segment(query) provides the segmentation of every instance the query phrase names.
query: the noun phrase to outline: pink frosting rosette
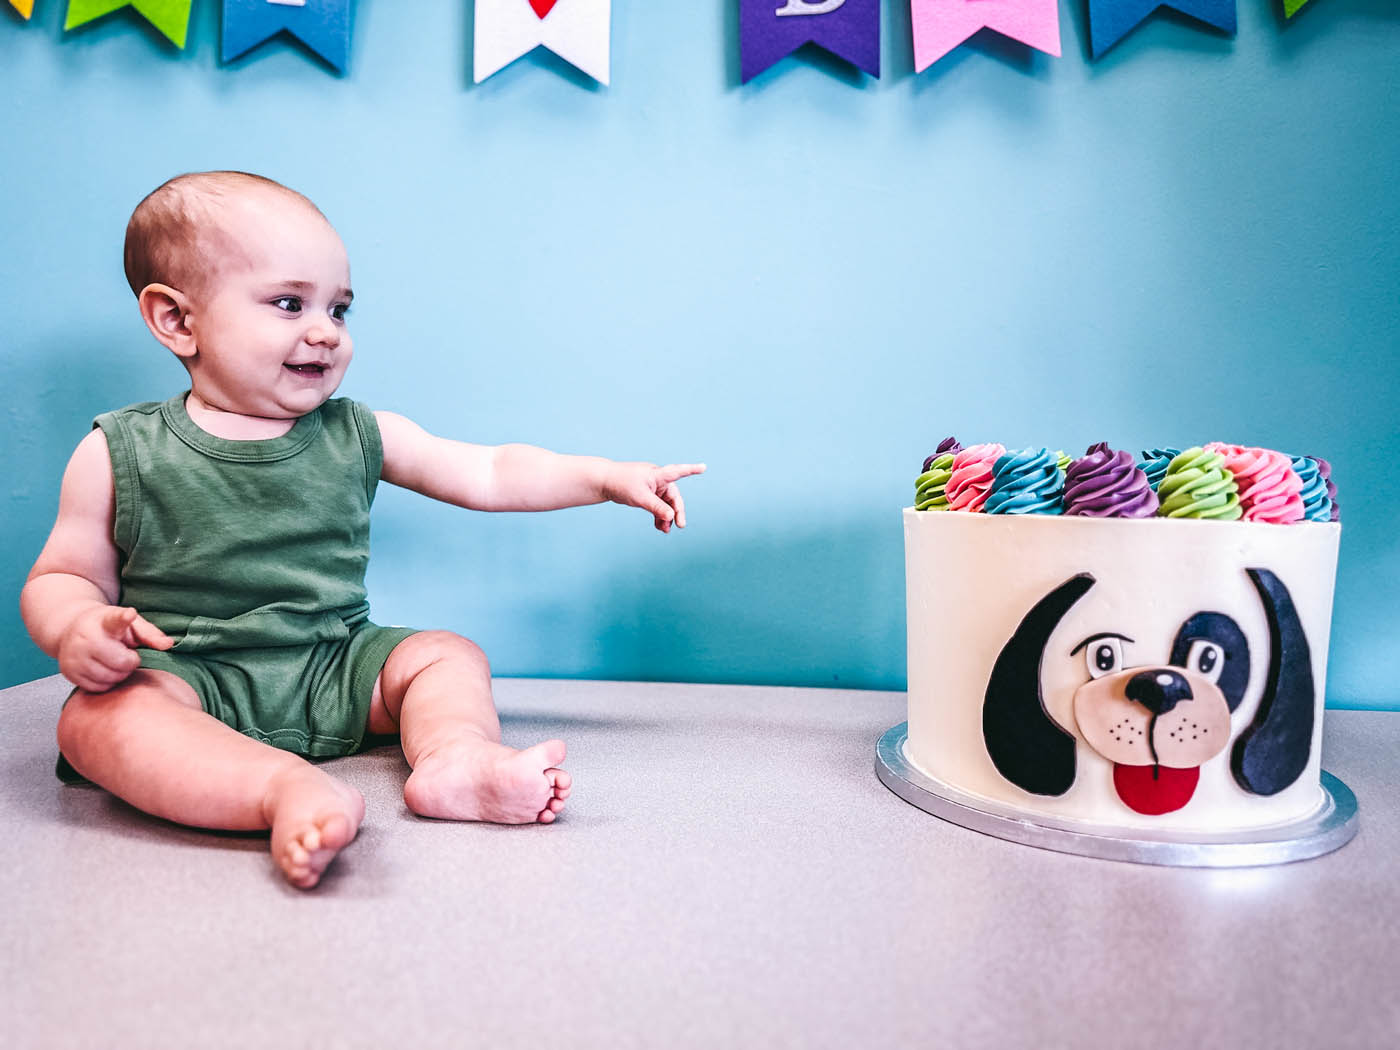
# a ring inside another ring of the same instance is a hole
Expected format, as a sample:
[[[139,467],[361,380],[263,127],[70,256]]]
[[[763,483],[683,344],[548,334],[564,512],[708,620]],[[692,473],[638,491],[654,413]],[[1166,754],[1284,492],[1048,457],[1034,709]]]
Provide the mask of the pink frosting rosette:
[[[982,510],[993,481],[994,466],[998,458],[1006,453],[1005,446],[995,443],[971,445],[956,454],[945,490],[949,509],[973,512]]]
[[[1213,442],[1204,447],[1222,456],[1226,467],[1237,479],[1243,520],[1277,524],[1293,524],[1303,520],[1302,480],[1293,469],[1290,457],[1277,451]]]

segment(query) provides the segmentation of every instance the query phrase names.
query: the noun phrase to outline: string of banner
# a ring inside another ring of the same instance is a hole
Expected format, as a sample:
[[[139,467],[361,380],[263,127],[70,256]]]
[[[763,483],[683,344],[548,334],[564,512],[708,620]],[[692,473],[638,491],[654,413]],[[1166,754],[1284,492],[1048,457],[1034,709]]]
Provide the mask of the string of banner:
[[[480,82],[537,47],[545,47],[604,85],[610,80],[611,0],[475,0],[474,80]],[[881,0],[740,0],[741,80],[747,82],[805,44],[815,44],[874,77],[879,77]],[[916,73],[921,72],[985,27],[1057,58],[1061,54],[1058,0],[910,0]],[[283,32],[295,38],[339,72],[346,69],[350,48],[352,0],[223,0],[220,54],[222,62],[232,61]],[[1231,35],[1237,30],[1235,0],[1088,0],[1091,52],[1096,59],[1161,7],[1174,9]],[[130,6],[179,48],[184,48],[194,0],[68,0],[64,29],[69,30]],[[8,0],[25,19],[31,18],[36,0]],[[1288,19],[1311,0],[1281,0]]]

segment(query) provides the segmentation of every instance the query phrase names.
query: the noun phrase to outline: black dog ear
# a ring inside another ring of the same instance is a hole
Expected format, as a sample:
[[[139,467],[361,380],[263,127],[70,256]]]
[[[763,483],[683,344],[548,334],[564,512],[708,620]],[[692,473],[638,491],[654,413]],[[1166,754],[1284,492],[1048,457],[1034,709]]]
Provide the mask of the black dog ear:
[[[1238,784],[1256,795],[1274,795],[1296,782],[1308,763],[1313,734],[1315,690],[1309,643],[1288,589],[1276,575],[1265,569],[1248,569],[1248,573],[1263,602],[1269,627],[1271,648],[1268,678],[1251,726],[1242,732],[1233,750],[1231,767]]]
[[[1030,793],[1054,796],[1063,794],[1074,782],[1076,772],[1075,737],[1056,724],[1046,712],[1041,691],[1040,674],[1043,654],[1050,637],[1064,615],[1096,582],[1092,574],[1082,573],[1066,581],[1041,600],[1027,614],[997,657],[984,698],[983,719],[984,742],[995,767],[1005,778]]]
[[[1170,664],[1192,671],[1202,672],[1205,668],[1188,666],[1193,645],[1197,641],[1211,642],[1218,646],[1224,657],[1224,664],[1215,683],[1226,699],[1229,710],[1233,712],[1241,702],[1248,683],[1251,663],[1247,639],[1235,621],[1227,615],[1216,612],[1199,612],[1185,622],[1178,633],[1172,647]]]

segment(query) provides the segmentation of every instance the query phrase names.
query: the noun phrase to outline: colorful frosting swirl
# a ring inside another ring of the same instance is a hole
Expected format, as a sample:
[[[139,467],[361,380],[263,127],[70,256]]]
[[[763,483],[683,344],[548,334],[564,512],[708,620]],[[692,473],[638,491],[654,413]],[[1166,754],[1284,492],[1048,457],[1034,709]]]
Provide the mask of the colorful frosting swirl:
[[[1138,466],[1145,474],[1151,487],[1154,492],[1158,490],[1161,480],[1165,476],[1169,462],[1180,454],[1181,450],[1172,448],[1153,448],[1142,452],[1139,459]]]
[[[1063,472],[1067,470],[1073,458],[1063,451],[1057,451],[1055,454],[1058,469]]]
[[[1064,491],[1064,475],[1058,464],[1058,456],[1046,448],[1023,450],[1003,455],[996,460],[992,484],[985,501],[984,509],[987,514],[1058,514],[1062,512]]]
[[[1337,490],[1332,478],[1332,469],[1329,461],[1320,457],[1307,457],[1318,465],[1319,472],[1324,480],[1328,497],[1331,503],[1331,515],[1330,520],[1334,522],[1339,521],[1339,504],[1337,498]]]
[[[1172,459],[1158,488],[1160,503],[1159,515],[1174,518],[1198,518],[1231,521],[1239,519],[1242,513],[1238,493],[1238,485],[1232,473],[1226,469],[1224,456],[1195,446],[1184,451]]]
[[[1234,475],[1239,488],[1239,497],[1243,520],[1275,524],[1291,524],[1303,520],[1304,510],[1301,495],[1302,481],[1293,470],[1290,458],[1282,453],[1266,449],[1212,442],[1205,446],[1206,451],[1217,453],[1224,457],[1226,469]]]
[[[1160,502],[1144,471],[1138,467],[1133,456],[1127,451],[1113,451],[1103,442],[1088,447],[1084,457],[1072,461],[1066,471],[1064,494],[1064,514],[1089,517],[1142,518],[1155,516]]]
[[[1332,503],[1327,490],[1327,481],[1322,475],[1318,463],[1310,457],[1302,456],[1295,456],[1290,458],[1292,469],[1299,477],[1301,484],[1300,496],[1303,503],[1303,519],[1312,522],[1330,522],[1332,518]]]
[[[963,446],[955,438],[951,436],[944,439],[938,444],[935,453],[925,459],[922,470],[926,472],[931,469],[936,459],[946,454],[955,455],[962,450]]]
[[[976,444],[956,453],[945,490],[948,506],[951,510],[978,511],[982,509],[993,481],[993,469],[997,461],[1007,451],[1000,443]]]
[[[920,511],[929,510],[935,511],[949,509],[945,492],[956,453],[961,451],[962,447],[955,438],[949,437],[940,442],[935,453],[924,461],[923,471],[915,481],[915,509]]]

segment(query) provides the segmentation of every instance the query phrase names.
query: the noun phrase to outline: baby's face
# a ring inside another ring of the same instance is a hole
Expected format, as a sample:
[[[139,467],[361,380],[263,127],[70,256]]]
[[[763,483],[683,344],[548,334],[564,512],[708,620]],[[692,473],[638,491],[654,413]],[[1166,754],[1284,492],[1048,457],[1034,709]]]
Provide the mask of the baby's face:
[[[192,388],[208,405],[239,414],[274,419],[295,418],[314,410],[334,394],[352,357],[352,342],[344,319],[352,297],[347,256],[339,237],[322,216],[294,197],[276,192],[258,192],[225,204],[217,240],[222,246],[206,291],[195,296],[189,319],[198,351],[189,364]]]

